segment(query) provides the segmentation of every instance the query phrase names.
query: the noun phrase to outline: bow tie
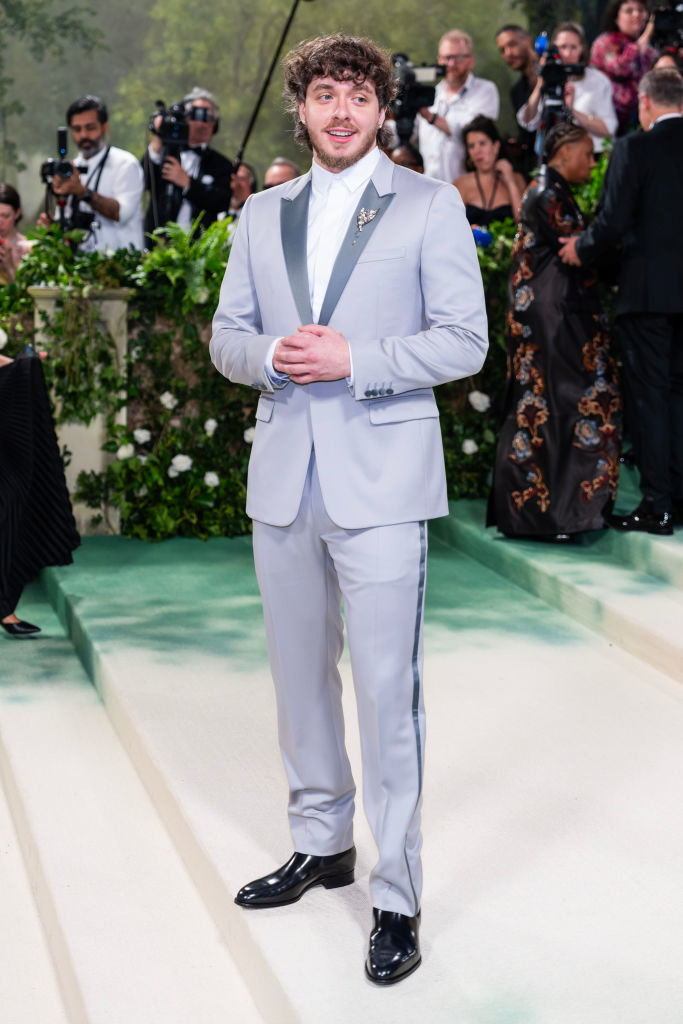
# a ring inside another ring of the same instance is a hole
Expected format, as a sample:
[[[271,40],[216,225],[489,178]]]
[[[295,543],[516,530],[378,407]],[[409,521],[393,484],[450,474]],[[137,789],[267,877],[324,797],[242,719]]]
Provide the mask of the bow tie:
[[[205,147],[201,146],[196,146],[192,147],[187,147],[190,152],[196,153],[200,155],[204,152]]]

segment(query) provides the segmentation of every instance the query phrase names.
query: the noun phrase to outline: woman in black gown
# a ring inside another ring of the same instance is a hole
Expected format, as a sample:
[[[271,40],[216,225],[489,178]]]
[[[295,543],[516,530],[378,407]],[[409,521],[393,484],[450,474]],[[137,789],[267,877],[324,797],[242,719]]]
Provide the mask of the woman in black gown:
[[[40,631],[39,627],[18,618],[15,612],[23,587],[46,566],[70,564],[72,552],[80,543],[72,513],[41,363],[30,348],[23,356],[13,360],[0,356],[0,624],[7,633],[14,636],[26,636]]]
[[[487,525],[495,525],[505,535],[565,541],[578,532],[603,528],[617,494],[621,430],[621,403],[615,366],[609,350],[609,335],[595,274],[589,269],[565,266],[558,257],[559,238],[583,230],[583,218],[568,186],[587,181],[594,163],[591,137],[576,124],[559,124],[547,134],[541,171],[523,198],[521,223],[514,250],[507,321],[508,381],[504,418],[497,447]]]

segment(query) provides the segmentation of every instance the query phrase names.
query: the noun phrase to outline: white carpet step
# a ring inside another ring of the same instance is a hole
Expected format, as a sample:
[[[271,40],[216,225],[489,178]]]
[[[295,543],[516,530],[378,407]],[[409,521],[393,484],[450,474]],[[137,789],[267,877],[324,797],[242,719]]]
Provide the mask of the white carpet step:
[[[679,589],[683,559],[683,531],[666,538],[631,535],[616,535],[612,530],[586,537],[584,543],[560,545],[538,541],[505,538],[492,528],[484,529],[485,503],[481,501],[457,502],[449,519],[439,520],[435,531],[441,538],[621,647],[679,682],[683,681],[683,590]]]
[[[41,637],[18,640],[2,639],[2,684],[0,688],[0,729],[3,776],[12,815],[70,1024],[219,1024],[261,1021],[246,987],[115,734],[105,710],[51,609],[34,590],[22,603],[22,614],[44,626]],[[36,957],[36,979],[44,975],[44,952],[27,927],[16,932],[17,947],[9,964],[16,964],[16,976],[3,981],[9,988],[0,1010],[2,1024],[46,1024],[63,1020],[50,992],[35,1013],[27,991],[23,1016],[8,1017],[7,1006],[16,1008],[27,973],[21,957]],[[2,888],[13,883],[5,876]]]
[[[679,807],[683,692],[678,684],[481,565],[436,541],[431,546],[426,642],[427,761],[424,814],[423,966],[410,980],[386,990],[371,986],[362,974],[371,914],[367,880],[376,852],[359,804],[355,822],[359,861],[355,885],[332,891],[316,888],[293,907],[247,912],[232,903],[238,886],[282,862],[290,853],[283,772],[277,749],[274,699],[263,647],[262,623],[255,583],[230,544],[133,545],[122,541],[105,569],[106,545],[89,544],[75,569],[53,573],[50,580],[115,726],[268,1024],[348,1024],[348,1020],[432,1024],[643,1024],[679,1024],[683,1011],[678,949],[683,941],[683,906],[679,882],[683,824]],[[348,748],[361,792],[359,744],[347,662],[343,663]],[[207,1024],[199,1010],[187,1020]]]

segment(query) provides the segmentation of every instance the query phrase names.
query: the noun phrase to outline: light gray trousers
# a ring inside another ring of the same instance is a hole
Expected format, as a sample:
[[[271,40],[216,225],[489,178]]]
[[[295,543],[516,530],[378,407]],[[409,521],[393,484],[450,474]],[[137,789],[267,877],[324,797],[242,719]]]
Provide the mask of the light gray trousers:
[[[415,522],[358,530],[342,530],[327,517],[313,455],[297,519],[285,528],[254,521],[253,532],[255,566],[262,599],[271,668],[277,695],[279,739],[290,788],[289,819],[295,851],[313,855],[332,855],[352,846],[355,787],[345,747],[340,678],[337,666],[343,649],[342,598],[358,712],[362,755],[364,807],[379,851],[379,860],[369,877],[373,906],[412,916],[419,910],[422,880],[420,820],[424,755],[425,720],[422,687],[422,634],[427,548],[426,523]]]

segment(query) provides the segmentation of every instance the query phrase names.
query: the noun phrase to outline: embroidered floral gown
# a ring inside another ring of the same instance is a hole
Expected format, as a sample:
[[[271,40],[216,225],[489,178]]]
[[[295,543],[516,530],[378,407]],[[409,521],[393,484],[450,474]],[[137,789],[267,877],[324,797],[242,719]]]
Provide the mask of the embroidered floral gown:
[[[508,380],[504,418],[498,441],[487,525],[497,525],[500,532],[515,536],[550,536],[603,528],[616,496],[621,430],[621,403],[615,365],[610,353],[608,330],[595,275],[588,269],[567,266],[558,259],[559,238],[581,231],[583,220],[566,181],[552,168],[543,168],[539,180],[532,183],[522,202],[522,219],[514,249],[507,320]]]

